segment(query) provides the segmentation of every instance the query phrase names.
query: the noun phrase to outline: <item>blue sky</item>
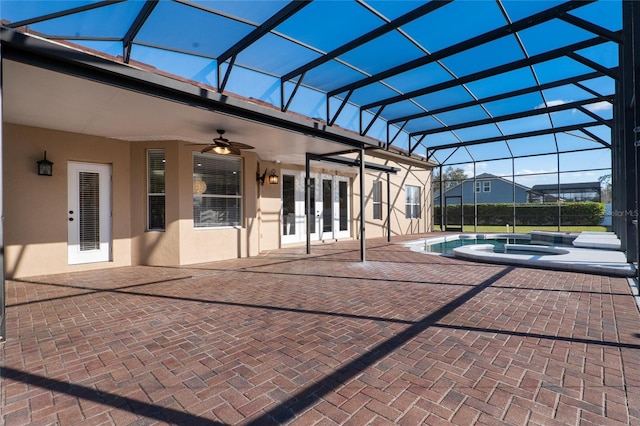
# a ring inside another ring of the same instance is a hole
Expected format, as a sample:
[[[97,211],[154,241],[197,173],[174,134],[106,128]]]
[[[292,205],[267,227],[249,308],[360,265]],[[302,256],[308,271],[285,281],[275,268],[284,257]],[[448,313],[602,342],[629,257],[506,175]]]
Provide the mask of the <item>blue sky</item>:
[[[435,52],[563,3],[559,1],[504,0],[501,4],[488,0],[458,0],[410,22],[330,61],[305,75],[304,84],[293,99],[289,110],[311,117],[326,120],[326,92],[379,72]],[[229,79],[227,91],[280,106],[280,76],[422,5],[419,1],[373,1],[321,0],[310,4],[239,54]],[[286,5],[286,1],[262,0],[194,1],[198,8],[168,1],[161,1],[138,34],[131,58],[167,72],[216,87],[218,80],[216,57]],[[514,61],[593,38],[594,34],[565,20],[555,19],[518,32],[387,78],[382,82],[368,85],[355,91],[335,124],[357,131],[360,123],[359,106],[427,87],[433,87]],[[605,76],[582,81],[582,86],[566,85],[413,120],[405,125],[406,132],[443,130],[428,135],[415,152],[426,155],[426,147],[515,134],[555,126],[565,126],[593,121],[587,113],[574,109],[448,131],[446,126],[493,117],[592,99],[595,93],[606,96],[614,93],[613,79]],[[381,117],[392,119],[487,97],[594,71],[588,60],[608,68],[617,66],[617,43],[609,42],[575,52],[584,60],[561,56],[489,77],[472,80],[464,85],[436,90],[386,106]],[[433,158],[451,164],[476,160],[475,171],[506,176],[528,174],[516,179],[519,183],[555,183],[558,167],[558,154],[503,161],[489,161],[495,158],[542,154],[556,151],[597,148],[601,145],[579,130],[560,134],[532,137],[463,148],[437,151]],[[31,30],[52,36],[69,37],[72,42],[116,56],[122,55],[122,38],[144,2],[139,1],[130,1],[29,25]],[[610,153],[606,148],[587,152],[559,155],[562,182],[591,181],[610,171]],[[24,1],[2,0],[1,5],[2,18],[14,22],[32,17],[93,3],[89,1]],[[573,10],[568,13],[611,31],[621,30],[621,1],[602,0]],[[612,118],[612,103],[601,101],[584,106],[587,110],[605,119]],[[387,127],[384,120],[379,119],[367,133],[372,137],[386,141]],[[607,126],[589,127],[590,131],[610,143],[610,132]],[[403,132],[394,143],[404,149],[416,141]],[[330,99],[331,111],[336,112],[342,94]],[[471,175],[474,168],[472,164],[458,165]],[[285,85],[285,93],[292,93],[294,80]]]

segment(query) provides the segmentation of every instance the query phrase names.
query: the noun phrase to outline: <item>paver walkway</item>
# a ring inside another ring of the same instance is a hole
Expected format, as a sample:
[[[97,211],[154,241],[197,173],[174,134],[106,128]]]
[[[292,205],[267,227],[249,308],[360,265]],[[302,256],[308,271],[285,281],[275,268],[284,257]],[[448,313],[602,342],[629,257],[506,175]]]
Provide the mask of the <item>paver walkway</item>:
[[[20,425],[273,424],[377,424],[640,425],[640,315],[624,278],[480,264],[412,252],[403,246],[376,240],[367,241],[367,263],[359,263],[358,241],[312,247],[313,256],[304,256],[304,248],[281,249],[258,257],[179,268],[130,267],[96,272],[46,276],[7,283],[8,340],[2,347],[1,410],[6,426]]]

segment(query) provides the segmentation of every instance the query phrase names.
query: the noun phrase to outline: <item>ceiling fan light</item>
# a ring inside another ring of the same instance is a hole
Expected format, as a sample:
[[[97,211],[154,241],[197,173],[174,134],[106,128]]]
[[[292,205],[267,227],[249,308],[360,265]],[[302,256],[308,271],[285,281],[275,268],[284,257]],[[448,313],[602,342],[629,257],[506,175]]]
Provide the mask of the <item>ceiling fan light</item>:
[[[211,149],[216,153],[222,155],[226,155],[231,153],[232,152],[228,147],[220,146],[215,146]]]

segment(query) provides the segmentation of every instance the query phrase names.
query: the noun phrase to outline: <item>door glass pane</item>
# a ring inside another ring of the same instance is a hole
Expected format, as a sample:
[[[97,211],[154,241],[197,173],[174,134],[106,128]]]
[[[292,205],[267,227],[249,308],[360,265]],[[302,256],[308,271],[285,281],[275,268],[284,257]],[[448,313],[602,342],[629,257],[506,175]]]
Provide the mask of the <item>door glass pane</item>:
[[[309,217],[310,223],[310,233],[312,234],[316,233],[316,225],[315,202],[315,178],[310,178],[310,189],[309,187],[310,194],[309,213],[310,213]]]
[[[323,180],[322,192],[323,202],[323,232],[332,232],[332,221],[333,217],[332,206],[333,206],[332,199],[332,180]]]
[[[283,235],[295,235],[295,178],[291,175],[283,175]]]
[[[94,172],[81,172],[79,174],[79,239],[80,251],[95,250],[100,249],[100,225],[99,218],[100,207],[99,174]]]
[[[340,231],[344,231],[348,229],[348,207],[347,186],[347,182],[343,181],[338,181],[339,189],[339,227]]]

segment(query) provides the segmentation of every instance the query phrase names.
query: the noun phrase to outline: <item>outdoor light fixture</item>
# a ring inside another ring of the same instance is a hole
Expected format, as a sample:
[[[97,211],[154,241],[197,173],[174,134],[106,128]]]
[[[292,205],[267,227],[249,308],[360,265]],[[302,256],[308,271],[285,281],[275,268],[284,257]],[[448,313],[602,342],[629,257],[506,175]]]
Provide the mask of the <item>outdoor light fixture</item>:
[[[258,183],[259,181],[261,185],[264,185],[265,180],[267,172],[267,170],[265,167],[265,172],[261,175],[260,176],[259,172],[256,172],[256,177]]]
[[[52,167],[54,163],[51,162],[47,160],[46,155],[46,149],[44,152],[44,158],[41,160],[37,162],[37,167],[38,175],[43,176],[52,176]]]
[[[278,184],[279,180],[278,174],[277,176],[275,173],[275,169],[273,169],[272,168],[271,173],[269,176],[269,183],[272,184]],[[266,174],[266,169],[265,172]]]

